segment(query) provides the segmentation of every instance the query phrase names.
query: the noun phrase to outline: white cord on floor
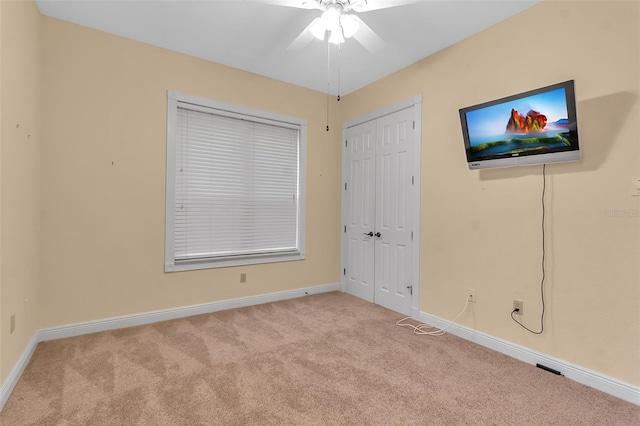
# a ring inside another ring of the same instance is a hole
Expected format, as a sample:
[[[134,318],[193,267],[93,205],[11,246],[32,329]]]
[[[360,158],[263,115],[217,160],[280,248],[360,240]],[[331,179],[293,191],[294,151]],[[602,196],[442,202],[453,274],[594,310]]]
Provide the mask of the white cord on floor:
[[[467,298],[463,310],[450,322],[443,328],[441,329],[429,324],[423,323],[416,325],[403,322],[407,320],[412,319],[412,317],[406,317],[396,322],[397,326],[405,327],[409,327],[413,329],[413,334],[423,335],[427,335],[438,336],[446,334],[445,330],[455,323],[459,318],[466,310],[468,306],[469,301],[468,297]],[[423,329],[436,329],[433,331],[426,331]]]

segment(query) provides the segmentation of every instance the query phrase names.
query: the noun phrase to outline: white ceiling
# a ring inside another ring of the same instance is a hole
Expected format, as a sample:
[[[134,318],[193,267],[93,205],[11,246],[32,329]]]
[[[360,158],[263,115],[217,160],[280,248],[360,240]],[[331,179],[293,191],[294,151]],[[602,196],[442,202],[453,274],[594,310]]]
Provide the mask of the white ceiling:
[[[412,4],[359,13],[359,17],[385,41],[386,47],[373,55],[353,39],[348,39],[339,50],[332,44],[329,70],[327,41],[314,40],[304,49],[296,51],[286,50],[289,45],[312,20],[320,15],[321,11],[271,4],[279,2],[264,0],[35,0],[42,14],[258,74],[322,92],[345,95],[373,82],[514,15],[532,6],[542,0],[417,0]]]

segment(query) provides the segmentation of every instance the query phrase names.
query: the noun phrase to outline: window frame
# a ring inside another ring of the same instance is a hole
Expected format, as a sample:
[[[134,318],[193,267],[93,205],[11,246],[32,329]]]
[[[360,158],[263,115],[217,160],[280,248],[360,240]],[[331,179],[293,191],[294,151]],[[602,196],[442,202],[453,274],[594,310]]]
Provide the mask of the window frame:
[[[301,118],[185,94],[174,91],[167,91],[167,129],[166,162],[165,235],[165,272],[171,272],[206,269],[246,265],[305,260],[306,175],[306,141],[307,137],[306,120]],[[178,107],[185,104],[194,110],[221,115],[232,118],[249,119],[256,122],[296,129],[298,133],[298,169],[297,250],[289,252],[238,255],[213,257],[202,259],[175,260],[175,233],[176,167],[176,152],[178,124]]]

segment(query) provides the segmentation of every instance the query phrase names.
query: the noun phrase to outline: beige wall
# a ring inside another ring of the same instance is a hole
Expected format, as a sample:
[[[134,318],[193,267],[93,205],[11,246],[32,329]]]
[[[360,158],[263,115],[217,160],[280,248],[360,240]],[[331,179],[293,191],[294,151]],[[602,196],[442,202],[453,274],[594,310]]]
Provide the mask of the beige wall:
[[[640,236],[639,197],[630,197],[631,179],[640,175],[638,92],[640,71],[639,2],[546,2],[344,98],[342,117],[344,121],[418,94],[423,93],[421,281],[421,311],[452,320],[463,307],[467,288],[475,288],[478,302],[459,320],[462,325],[636,385],[640,384]],[[576,80],[579,128],[584,157],[581,162],[547,166],[546,283],[547,311],[543,336],[528,334],[509,318],[513,298],[524,298],[524,324],[539,330],[540,304],[541,216],[540,198],[542,187],[541,166],[475,171],[467,170],[458,114],[458,108],[569,79]],[[607,216],[609,210],[616,210],[622,217]]]
[[[3,131],[2,102],[2,74],[3,76],[2,67],[3,62],[2,47],[2,27],[3,8],[0,3],[0,383],[3,383],[6,375],[2,373],[3,368],[2,367],[3,357],[2,352],[3,346],[1,333],[7,321],[3,321],[2,296],[2,221],[2,151]]]
[[[32,1],[0,1],[0,218],[0,381],[5,379],[37,329],[37,302],[38,292],[40,209],[39,153],[42,142],[40,123],[41,46],[40,37],[40,14]],[[15,314],[16,330],[10,334],[10,317]]]
[[[43,18],[44,72],[43,130],[48,137],[42,153],[43,206],[42,277],[42,326],[51,326],[339,282],[339,177],[340,166],[339,123],[330,134],[325,129],[326,97],[319,93],[50,18]],[[308,126],[307,157],[306,261],[164,274],[166,127],[166,90],[170,90],[304,118]],[[247,284],[239,284],[240,272],[247,272]]]
[[[476,288],[478,301],[459,322],[485,333],[536,350],[636,385],[640,384],[639,358],[640,336],[640,217],[608,217],[606,211],[635,212],[640,202],[629,196],[631,177],[640,175],[638,88],[639,63],[638,2],[547,2],[346,97],[329,134],[324,129],[325,95],[49,18],[40,18],[32,2],[18,7],[0,1],[0,90],[0,166],[0,377],[3,381],[37,328],[337,282],[339,278],[340,156],[340,123],[420,93],[424,96],[423,110],[421,311],[452,319],[462,307],[468,287]],[[309,126],[307,184],[307,261],[301,262],[164,274],[164,229],[166,89],[306,118]],[[543,336],[529,335],[508,319],[512,298],[525,299],[525,323],[534,328],[538,326],[541,167],[478,171],[466,169],[457,111],[460,107],[568,79],[576,79],[583,161],[547,167],[547,330]],[[17,333],[7,334],[10,313],[17,314]],[[239,272],[248,272],[248,284],[239,285]]]

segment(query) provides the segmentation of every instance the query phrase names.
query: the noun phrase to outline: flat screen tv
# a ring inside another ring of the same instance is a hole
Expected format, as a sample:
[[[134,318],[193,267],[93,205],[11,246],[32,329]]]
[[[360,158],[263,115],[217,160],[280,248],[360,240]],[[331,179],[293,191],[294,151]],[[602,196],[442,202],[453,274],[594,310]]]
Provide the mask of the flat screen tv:
[[[478,169],[577,161],[582,157],[578,137],[574,85],[575,81],[571,80],[549,86],[464,108],[459,110],[468,165],[470,169]]]

